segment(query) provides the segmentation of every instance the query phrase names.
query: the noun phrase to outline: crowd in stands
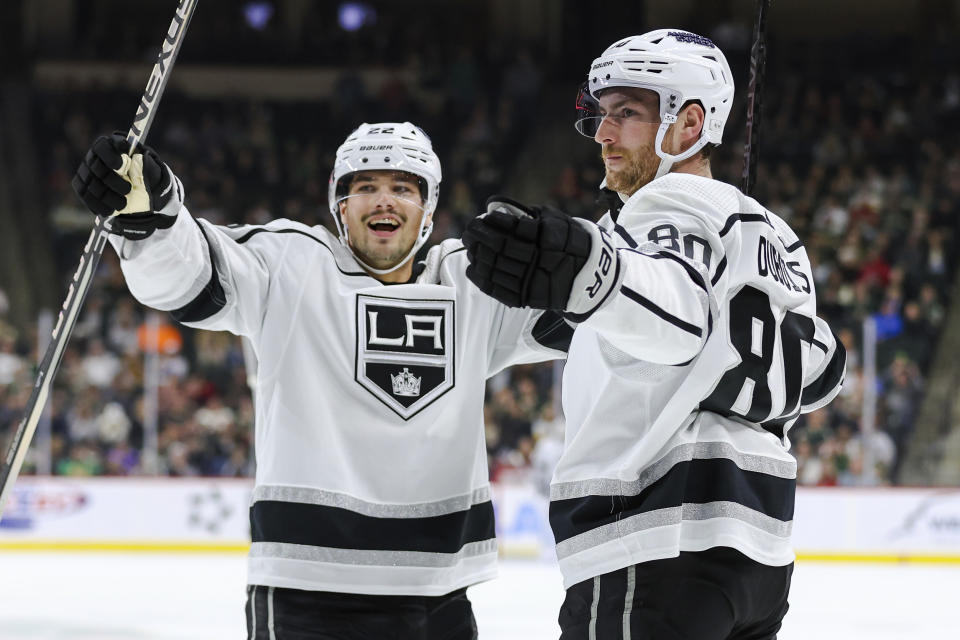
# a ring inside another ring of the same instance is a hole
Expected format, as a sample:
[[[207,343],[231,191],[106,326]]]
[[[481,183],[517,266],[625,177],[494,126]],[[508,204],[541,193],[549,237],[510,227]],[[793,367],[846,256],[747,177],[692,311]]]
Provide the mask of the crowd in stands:
[[[812,261],[820,314],[836,329],[848,352],[846,383],[836,402],[799,419],[790,432],[801,485],[863,484],[865,448],[876,463],[873,483],[893,482],[907,446],[946,313],[956,260],[953,247],[960,204],[960,157],[956,128],[934,124],[960,121],[960,83],[867,72],[838,85],[811,84],[792,74],[773,75],[766,90],[765,117],[755,197],[796,229]],[[183,180],[191,213],[218,223],[262,223],[281,216],[312,224],[328,224],[326,189],[333,151],[364,113],[367,120],[411,120],[432,135],[445,172],[433,240],[458,236],[465,220],[478,213],[485,197],[503,187],[526,135],[545,74],[524,51],[480,61],[467,51],[438,71],[424,64],[421,82],[442,85],[444,100],[424,105],[400,79],[369,88],[345,70],[337,98],[320,104],[188,99],[171,91],[150,142]],[[143,391],[147,312],[127,292],[115,253],[108,248],[64,360],[51,401],[52,471],[63,475],[140,474],[250,476],[253,413],[240,341],[229,334],[192,331],[161,318],[158,462],[143,458],[146,416]],[[91,221],[68,186],[72,173],[93,137],[126,122],[133,97],[129,93],[68,87],[37,93],[34,125],[40,142],[51,150],[40,167],[61,274],[71,274]],[[551,363],[514,368],[491,379],[484,413],[492,476],[506,478],[515,471],[533,470],[539,484],[556,456],[563,429],[555,395],[557,367]],[[30,327],[14,327],[5,320],[0,296],[0,434],[10,431],[25,406],[32,382],[36,339]],[[595,197],[603,170],[594,151],[558,164],[555,182],[539,191],[567,213],[595,219],[602,213]],[[875,320],[879,343],[877,429],[868,440],[860,431],[864,390],[861,328],[866,318]],[[742,119],[728,123],[727,143],[714,153],[714,177],[739,185]],[[569,124],[561,124],[557,135],[577,136]]]

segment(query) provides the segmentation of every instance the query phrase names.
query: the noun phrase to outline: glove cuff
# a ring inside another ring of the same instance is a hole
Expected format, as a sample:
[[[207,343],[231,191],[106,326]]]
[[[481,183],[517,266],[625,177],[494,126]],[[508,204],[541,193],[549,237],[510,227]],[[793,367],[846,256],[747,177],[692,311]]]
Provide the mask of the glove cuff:
[[[583,322],[608,302],[612,297],[612,293],[619,288],[621,277],[621,269],[620,258],[608,233],[595,224],[576,217],[573,221],[585,227],[591,237],[591,252],[584,265],[574,280],[564,315],[573,322]]]

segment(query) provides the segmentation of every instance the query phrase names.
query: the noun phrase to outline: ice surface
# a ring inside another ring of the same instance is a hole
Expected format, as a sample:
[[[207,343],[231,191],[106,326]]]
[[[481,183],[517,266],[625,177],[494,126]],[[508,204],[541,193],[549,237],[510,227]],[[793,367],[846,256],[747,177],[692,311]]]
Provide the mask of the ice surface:
[[[242,555],[25,553],[0,552],[0,640],[221,640],[238,640],[244,637],[245,562]],[[790,609],[780,640],[916,640],[960,638],[960,625],[956,621],[957,594],[960,589],[960,566],[888,565],[856,565],[801,563],[796,569]],[[482,640],[555,640],[559,634],[555,616],[563,594],[557,568],[543,561],[504,561],[499,580],[470,589]]]

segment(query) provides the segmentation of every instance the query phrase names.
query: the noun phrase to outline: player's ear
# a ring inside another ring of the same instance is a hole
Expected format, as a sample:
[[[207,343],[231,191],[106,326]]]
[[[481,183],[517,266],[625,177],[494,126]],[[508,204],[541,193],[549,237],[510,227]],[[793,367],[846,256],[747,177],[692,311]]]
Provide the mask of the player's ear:
[[[687,133],[684,138],[688,137],[695,141],[699,138],[703,127],[705,123],[705,113],[702,106],[695,102],[686,106],[683,111],[682,120]]]

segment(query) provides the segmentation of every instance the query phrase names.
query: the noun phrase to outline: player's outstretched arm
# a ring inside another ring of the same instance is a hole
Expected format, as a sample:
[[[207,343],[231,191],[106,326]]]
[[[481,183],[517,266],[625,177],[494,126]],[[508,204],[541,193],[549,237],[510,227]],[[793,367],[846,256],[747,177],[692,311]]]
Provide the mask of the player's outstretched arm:
[[[255,330],[266,295],[268,274],[262,258],[233,241],[226,230],[194,220],[184,205],[184,190],[180,181],[154,150],[148,147],[138,147],[133,156],[127,155],[127,144],[123,135],[101,136],[93,143],[74,176],[72,184],[79,197],[94,215],[109,216],[111,240],[121,259],[121,266],[132,294],[145,305],[171,313],[177,320],[195,326],[249,335]]]
[[[472,221],[463,236],[471,264],[466,274],[482,291],[510,306],[554,309],[594,329],[620,349],[640,359],[667,364],[685,363],[699,352],[708,336],[715,316],[712,289],[705,266],[651,242],[615,249],[611,238],[596,225],[545,207],[530,207],[500,198],[491,200],[487,214]]]
[[[462,237],[470,262],[466,272],[469,279],[485,293],[508,306],[561,311],[574,321],[580,321],[593,313],[608,300],[619,278],[619,262],[611,241],[602,229],[584,220],[571,217],[549,206],[528,206],[501,196],[494,196],[487,202],[487,212],[469,223]]]

